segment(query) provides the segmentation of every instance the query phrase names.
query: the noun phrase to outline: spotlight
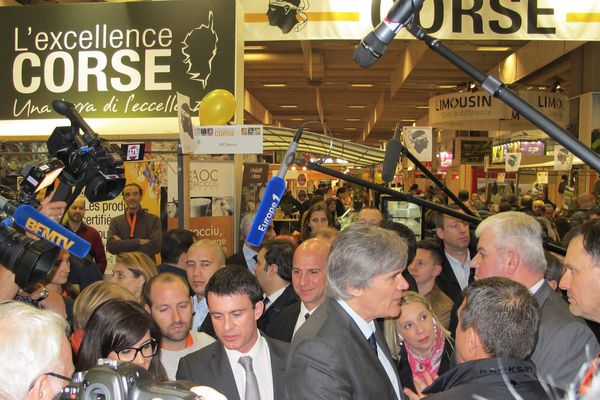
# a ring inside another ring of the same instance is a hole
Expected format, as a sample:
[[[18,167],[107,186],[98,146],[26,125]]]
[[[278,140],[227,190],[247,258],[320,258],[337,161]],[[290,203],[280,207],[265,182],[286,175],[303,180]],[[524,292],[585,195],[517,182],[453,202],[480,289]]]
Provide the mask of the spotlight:
[[[561,90],[562,86],[560,81],[556,81],[553,85],[551,90],[554,94],[555,93]]]
[[[468,90],[472,92],[476,92],[477,91],[477,87],[475,83],[476,82],[469,82],[467,88]]]

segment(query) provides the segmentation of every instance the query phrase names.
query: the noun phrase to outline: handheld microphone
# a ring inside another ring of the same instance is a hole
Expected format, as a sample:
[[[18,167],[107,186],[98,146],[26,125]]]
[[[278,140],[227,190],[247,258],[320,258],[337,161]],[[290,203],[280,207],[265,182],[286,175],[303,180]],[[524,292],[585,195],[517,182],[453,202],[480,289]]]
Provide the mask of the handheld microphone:
[[[246,241],[253,246],[259,247],[272,221],[286,188],[285,175],[290,165],[294,162],[296,150],[305,125],[314,121],[309,121],[302,124],[296,133],[285,155],[281,166],[276,176],[272,177],[268,183],[248,234]]]
[[[400,160],[400,156],[403,147],[399,138],[400,123],[399,122],[396,124],[394,136],[389,140],[387,145],[383,163],[382,173],[382,177],[383,181],[387,183],[393,180],[395,175],[396,167]]]
[[[54,221],[29,205],[20,205],[15,209],[13,217],[14,221],[17,225],[39,237],[46,240],[80,258],[84,258],[89,252],[91,247],[90,243],[65,227]]]
[[[52,105],[53,109],[58,113],[68,118],[73,126],[75,126],[81,129],[83,133],[83,140],[85,145],[91,146],[93,140],[98,140],[98,136],[80,115],[75,108],[74,104],[65,101],[59,100],[53,100]]]
[[[368,68],[380,58],[383,54],[400,29],[413,19],[415,13],[419,12],[422,7],[424,0],[397,0],[390,9],[385,19],[371,32],[366,36],[356,48],[353,58],[356,63],[364,68]]]

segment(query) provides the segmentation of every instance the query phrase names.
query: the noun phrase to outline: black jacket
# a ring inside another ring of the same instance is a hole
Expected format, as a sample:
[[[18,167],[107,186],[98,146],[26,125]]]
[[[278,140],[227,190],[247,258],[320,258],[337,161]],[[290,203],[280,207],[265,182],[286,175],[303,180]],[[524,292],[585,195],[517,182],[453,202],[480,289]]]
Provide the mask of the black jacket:
[[[462,290],[458,282],[450,264],[446,256],[444,249],[443,241],[439,241],[442,258],[442,271],[436,278],[436,284],[455,304],[461,297]],[[474,244],[472,239],[469,249],[471,260],[476,254],[476,244]],[[469,276],[469,283],[473,283],[474,277],[475,269],[471,268]]]
[[[266,332],[272,329],[271,325],[276,317],[281,312],[283,308],[291,304],[299,301],[298,297],[294,291],[292,285],[288,283],[288,285],[279,297],[264,311],[263,315],[259,318],[258,323],[258,327],[261,331]]]
[[[415,391],[412,372],[408,360],[407,352],[405,346],[401,346],[399,356],[396,361],[396,365],[398,369],[401,383],[403,388],[408,388]],[[443,354],[438,372],[438,377],[450,370],[455,364],[452,356],[454,351],[454,345],[451,339],[446,338],[445,341]]]
[[[425,399],[432,400],[472,399],[474,395],[491,400],[512,400],[516,398],[509,390],[505,382],[509,382],[523,400],[532,400],[551,399],[536,377],[534,364],[530,361],[526,361],[507,358],[490,358],[471,361],[461,364],[442,375],[423,391],[423,394],[432,394]]]

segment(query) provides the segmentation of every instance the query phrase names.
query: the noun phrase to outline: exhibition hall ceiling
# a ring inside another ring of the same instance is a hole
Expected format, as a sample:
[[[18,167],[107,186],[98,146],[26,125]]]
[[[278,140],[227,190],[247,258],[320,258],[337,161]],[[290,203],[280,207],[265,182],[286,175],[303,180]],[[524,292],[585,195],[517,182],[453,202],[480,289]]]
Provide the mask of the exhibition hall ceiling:
[[[244,53],[244,84],[248,99],[269,111],[258,115],[245,111],[245,123],[266,123],[294,129],[306,121],[321,120],[335,138],[378,147],[393,135],[396,124],[407,125],[426,123],[428,99],[436,95],[466,90],[471,79],[463,72],[416,40],[395,40],[380,60],[366,70],[357,66],[351,58],[358,41],[334,40],[314,41],[280,41],[246,42]],[[445,41],[446,45],[479,69],[487,73],[498,70],[503,63],[516,52],[534,46],[535,42],[513,41]],[[551,89],[558,82],[569,96],[570,72],[570,56],[566,54],[559,57],[538,63],[537,70],[510,83],[520,88]],[[0,5],[101,2],[97,0],[0,0]],[[311,125],[310,130],[319,133],[324,131],[317,125]],[[527,58],[520,58],[518,62],[527,63]],[[270,121],[265,121],[264,114],[269,115]]]

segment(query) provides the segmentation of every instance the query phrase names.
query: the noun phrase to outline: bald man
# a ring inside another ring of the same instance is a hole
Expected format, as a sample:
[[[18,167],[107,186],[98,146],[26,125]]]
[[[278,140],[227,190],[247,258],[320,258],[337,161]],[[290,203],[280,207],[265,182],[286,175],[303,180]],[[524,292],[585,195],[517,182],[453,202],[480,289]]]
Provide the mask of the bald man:
[[[215,337],[215,333],[209,313],[205,292],[206,286],[212,275],[225,266],[225,254],[222,246],[213,240],[206,239],[202,239],[193,243],[189,248],[187,252],[186,267],[188,282],[195,294],[192,298],[192,302],[194,310],[194,314],[192,322],[192,330],[196,332],[204,332],[211,336]]]
[[[291,343],[293,336],[303,324],[317,309],[325,299],[326,273],[326,268],[330,245],[327,241],[321,238],[311,238],[301,243],[294,253],[292,271],[292,286],[300,301],[283,308],[266,332],[268,336]]]
[[[65,223],[66,227],[90,243],[91,247],[90,254],[101,273],[104,274],[107,263],[105,249],[98,231],[94,228],[88,225],[83,222],[85,214],[85,198],[80,196],[73,203],[67,212],[67,219]]]

